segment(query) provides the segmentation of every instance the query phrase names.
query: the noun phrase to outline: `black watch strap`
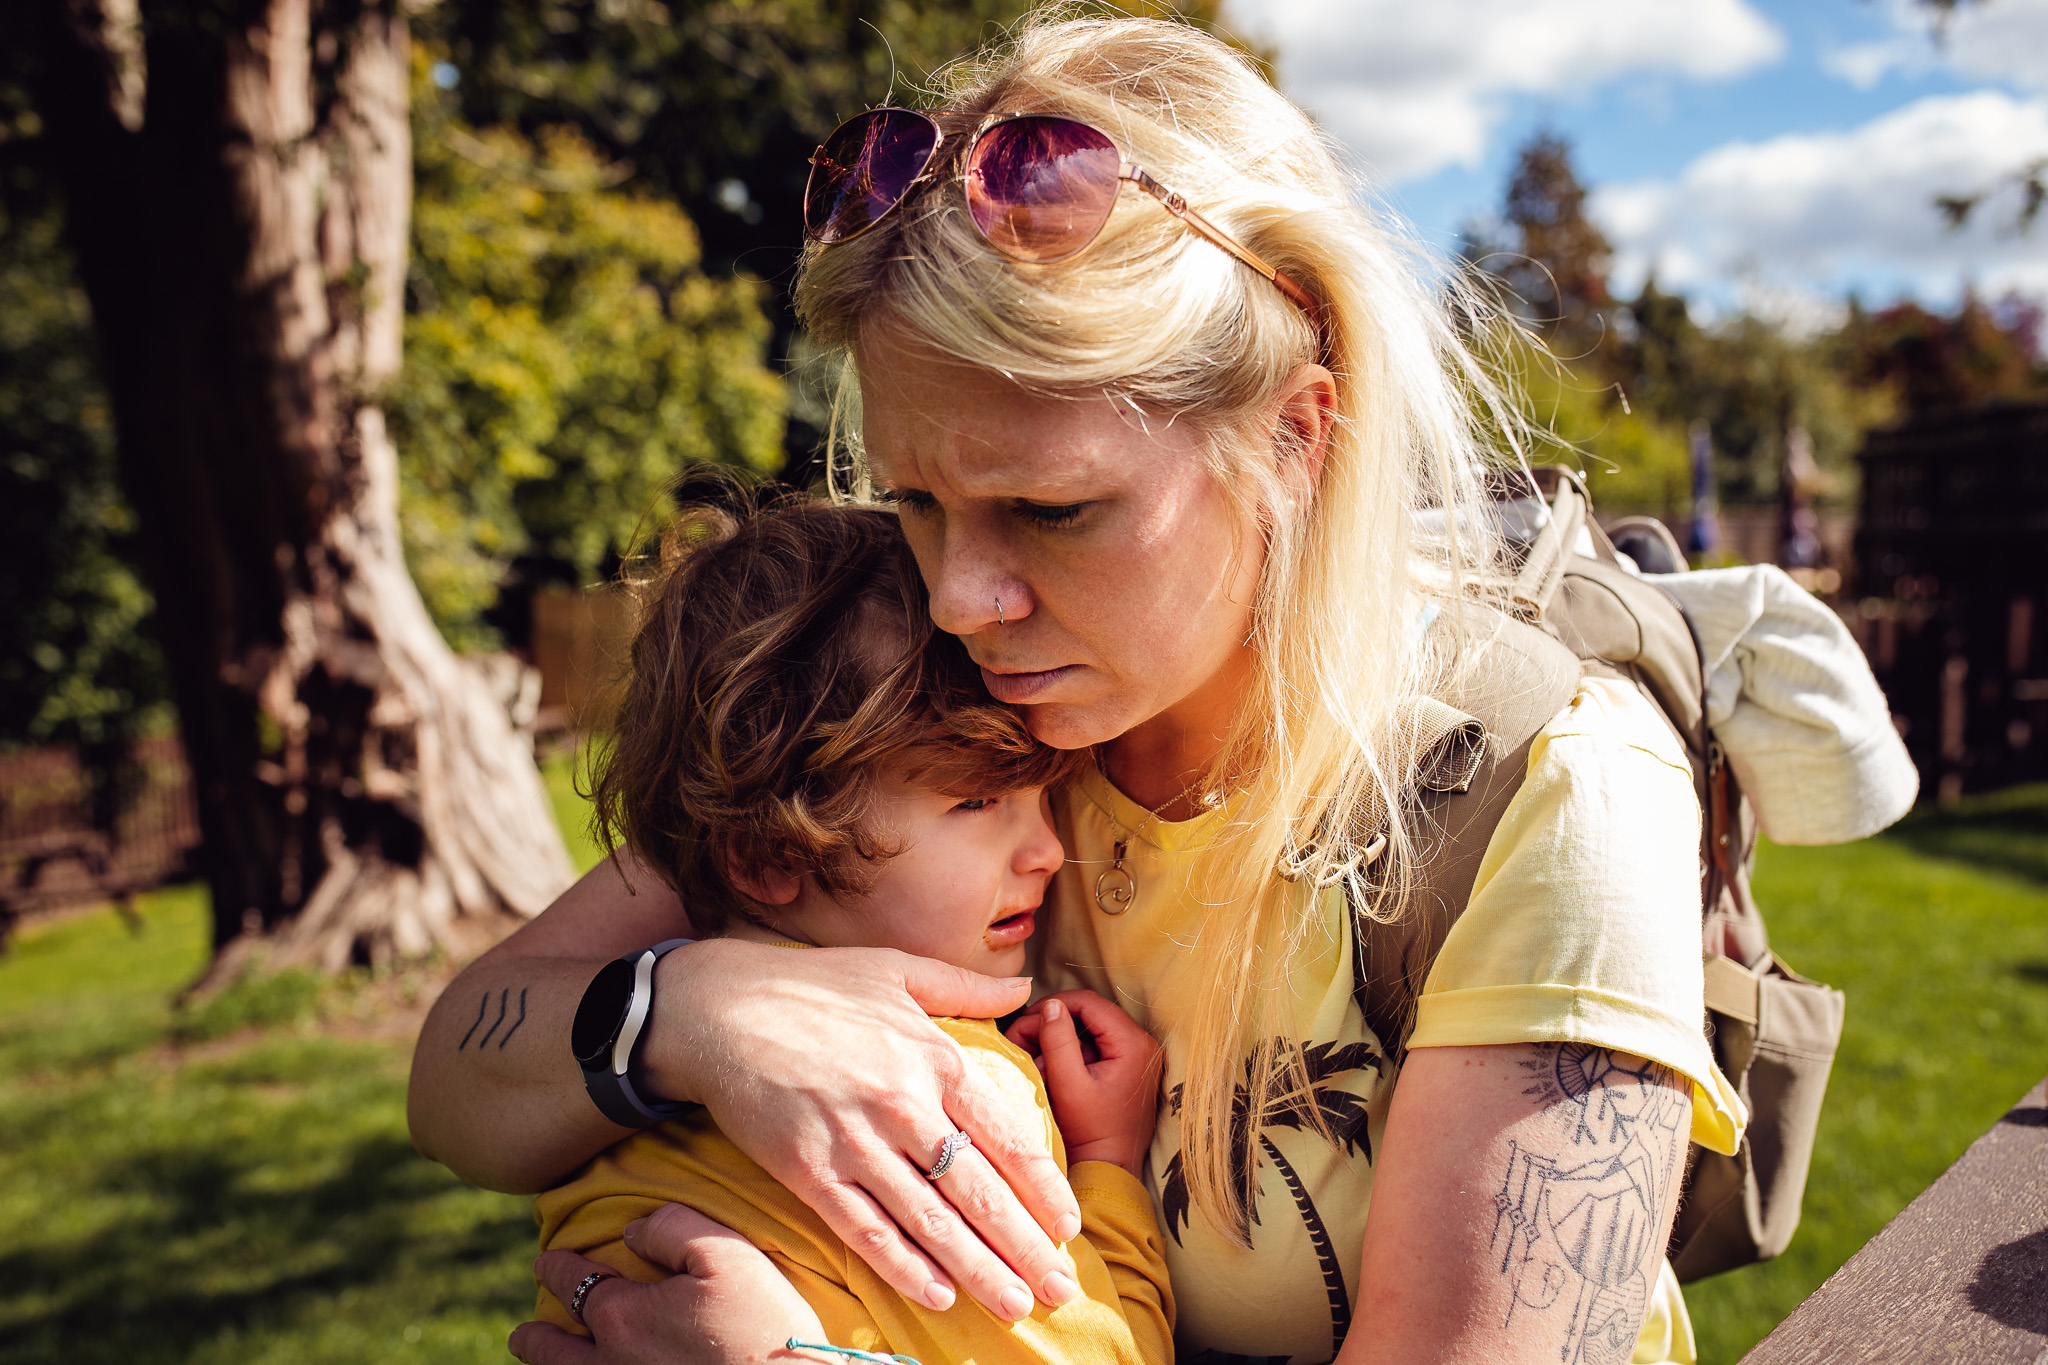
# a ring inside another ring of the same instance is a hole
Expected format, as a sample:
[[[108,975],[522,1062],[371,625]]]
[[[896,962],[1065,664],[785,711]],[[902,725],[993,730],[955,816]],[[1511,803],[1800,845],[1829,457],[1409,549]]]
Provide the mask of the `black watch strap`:
[[[626,1127],[643,1128],[682,1117],[696,1107],[691,1103],[662,1101],[642,1092],[634,1080],[636,1053],[653,1005],[653,966],[669,952],[693,942],[687,939],[673,939],[627,954],[602,968],[586,989],[572,1028],[572,1050],[592,1101],[608,1120]]]

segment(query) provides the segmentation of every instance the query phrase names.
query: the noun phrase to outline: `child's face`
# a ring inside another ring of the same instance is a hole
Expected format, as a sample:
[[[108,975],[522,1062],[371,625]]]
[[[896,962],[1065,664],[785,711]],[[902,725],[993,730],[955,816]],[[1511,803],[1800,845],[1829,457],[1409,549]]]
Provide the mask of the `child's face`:
[[[1047,882],[1063,861],[1064,851],[1052,827],[1044,789],[1030,789],[998,797],[963,799],[916,787],[892,771],[879,780],[874,820],[890,846],[902,850],[879,864],[873,887],[865,895],[834,901],[809,885],[789,909],[793,925],[819,946],[876,946],[893,948],[998,977],[1019,974]]]

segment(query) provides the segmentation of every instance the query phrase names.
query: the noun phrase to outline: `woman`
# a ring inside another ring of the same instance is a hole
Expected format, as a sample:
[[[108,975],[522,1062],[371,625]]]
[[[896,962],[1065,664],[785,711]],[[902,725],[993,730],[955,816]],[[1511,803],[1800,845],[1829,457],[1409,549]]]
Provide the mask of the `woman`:
[[[1649,703],[1622,683],[1590,678],[1532,745],[1528,772],[1418,1005],[1407,1051],[1372,1034],[1352,998],[1352,936],[1397,920],[1431,849],[1414,801],[1416,706],[1485,664],[1483,615],[1461,606],[1499,561],[1475,507],[1486,451],[1473,412],[1492,393],[1430,288],[1425,263],[1358,208],[1313,126],[1220,42],[1170,22],[1085,20],[1027,24],[1008,53],[960,76],[936,123],[878,113],[820,148],[800,309],[814,338],[844,348],[858,380],[858,444],[836,464],[852,494],[893,501],[926,579],[935,623],[963,638],[990,687],[1052,745],[1095,748],[1099,767],[1059,804],[1070,863],[1055,880],[1031,985],[970,977],[881,951],[781,954],[733,942],[692,945],[660,959],[639,1082],[664,1098],[697,1102],[900,1290],[943,1305],[958,1286],[1008,1320],[1072,1293],[1056,1248],[1078,1225],[1070,1196],[1042,1150],[999,1120],[925,1013],[989,1015],[1074,985],[1109,993],[1166,1044],[1165,1103],[1149,1166],[1181,1312],[1180,1349],[1195,1360],[1689,1360],[1690,1332],[1663,1256],[1688,1136],[1731,1150],[1743,1119],[1701,1036],[1696,804],[1682,754]],[[599,870],[457,979],[428,1020],[415,1062],[411,1121],[420,1149],[478,1183],[523,1191],[556,1181],[622,1133],[595,1110],[561,1056],[575,1006],[599,961],[687,932],[687,909],[626,860]],[[660,1287],[599,1283],[586,1301],[596,1347],[524,1328],[514,1344],[528,1361],[760,1357],[779,1343],[774,1277],[743,1247],[673,1210],[636,1232],[644,1253],[687,1272]],[[527,1022],[505,1043],[471,1048],[464,1032],[481,1007],[517,999]],[[974,1139],[942,1183],[924,1172],[956,1126]],[[552,1252],[541,1272],[564,1296],[592,1268]]]

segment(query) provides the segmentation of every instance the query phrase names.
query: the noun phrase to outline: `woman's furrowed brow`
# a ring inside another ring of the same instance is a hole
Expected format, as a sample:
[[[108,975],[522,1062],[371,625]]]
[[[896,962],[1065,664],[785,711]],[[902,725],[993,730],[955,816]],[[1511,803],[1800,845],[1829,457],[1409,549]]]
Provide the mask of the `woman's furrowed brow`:
[[[1112,491],[1101,486],[1100,480],[1062,479],[1008,481],[991,478],[984,480],[950,480],[943,494],[906,482],[887,483],[878,488],[876,496],[891,501],[927,500],[937,502],[985,502],[1060,505],[1100,500]]]

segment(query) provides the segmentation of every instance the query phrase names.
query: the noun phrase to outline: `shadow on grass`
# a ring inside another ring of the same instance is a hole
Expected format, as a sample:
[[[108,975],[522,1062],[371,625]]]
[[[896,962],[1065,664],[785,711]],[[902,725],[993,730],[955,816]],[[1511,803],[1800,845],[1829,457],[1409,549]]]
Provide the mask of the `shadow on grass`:
[[[452,1193],[449,1179],[395,1136],[377,1135],[328,1152],[324,1175],[292,1184],[250,1146],[190,1143],[144,1151],[101,1177],[95,1193],[137,1213],[83,1236],[12,1245],[0,1258],[0,1278],[13,1302],[0,1361],[167,1362],[191,1359],[224,1337],[270,1335],[335,1317],[336,1303],[362,1302],[374,1317],[470,1308],[521,1316],[532,1295],[515,1255],[533,1235],[523,1206],[509,1205],[483,1218],[436,1216],[429,1206]]]
[[[1917,810],[1879,837],[1905,846],[1922,855],[1960,863],[1977,870],[2000,872],[2048,889],[2048,784],[2034,784],[1967,799],[1950,808]],[[2040,968],[2042,981],[2048,982],[2048,963],[2028,964],[2019,973],[2031,981],[2027,968]]]

